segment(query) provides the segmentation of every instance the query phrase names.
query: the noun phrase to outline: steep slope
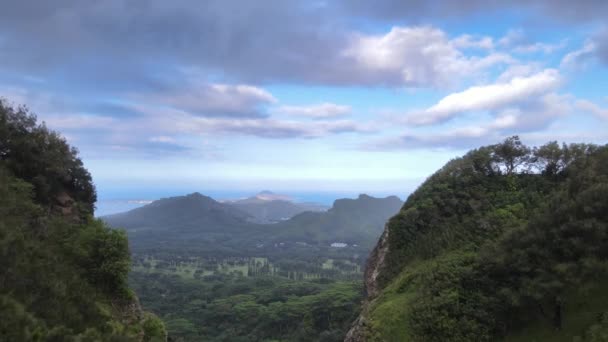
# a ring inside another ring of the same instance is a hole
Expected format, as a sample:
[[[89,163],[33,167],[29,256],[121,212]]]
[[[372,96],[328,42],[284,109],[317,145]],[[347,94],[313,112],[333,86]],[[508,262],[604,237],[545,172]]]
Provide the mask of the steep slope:
[[[289,219],[298,214],[308,211],[324,211],[328,209],[326,206],[314,203],[297,203],[292,201],[286,196],[277,195],[268,191],[264,191],[252,197],[240,200],[225,202],[225,203],[234,207],[241,211],[249,214],[252,218],[252,222],[263,224],[274,223]]]
[[[8,341],[161,341],[167,339],[163,324],[155,316],[142,312],[136,297],[127,286],[127,276],[129,268],[129,254],[125,232],[110,229],[92,217],[95,199],[95,190],[89,174],[73,149],[57,134],[36,123],[36,118],[23,108],[14,108],[0,100],[0,259],[3,263],[0,272],[0,339]]]
[[[500,144],[480,148],[450,162],[431,177],[410,196],[399,213],[388,222],[382,239],[369,259],[365,276],[368,295],[365,307],[345,341],[599,341],[608,331],[605,317],[608,309],[608,294],[605,289],[608,276],[608,148],[578,144],[559,146],[556,142],[531,150],[514,137]]]

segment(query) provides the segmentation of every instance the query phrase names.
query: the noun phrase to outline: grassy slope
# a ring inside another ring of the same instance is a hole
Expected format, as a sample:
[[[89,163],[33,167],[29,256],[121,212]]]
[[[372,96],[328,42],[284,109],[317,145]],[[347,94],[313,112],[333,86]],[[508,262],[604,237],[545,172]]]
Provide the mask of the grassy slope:
[[[382,293],[374,302],[370,307],[369,316],[369,322],[372,333],[369,337],[369,341],[401,341],[406,342],[412,340],[408,333],[408,324],[407,319],[408,305],[415,295],[416,291],[416,284],[412,281],[415,276],[415,270],[406,270],[399,275]]]

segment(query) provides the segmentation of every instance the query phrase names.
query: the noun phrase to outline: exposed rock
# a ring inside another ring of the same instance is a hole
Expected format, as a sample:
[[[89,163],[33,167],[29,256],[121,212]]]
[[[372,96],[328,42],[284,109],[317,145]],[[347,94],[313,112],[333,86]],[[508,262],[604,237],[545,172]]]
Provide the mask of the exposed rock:
[[[369,305],[375,298],[379,294],[380,290],[377,279],[384,264],[385,258],[388,252],[389,247],[388,242],[389,228],[386,224],[384,231],[379,240],[379,241],[371,253],[366,264],[364,275],[364,280],[366,296],[360,315],[353,323],[344,340],[346,342],[362,342],[366,341],[367,318],[367,313]]]
[[[378,294],[380,289],[379,288],[377,279],[380,274],[381,269],[384,265],[384,261],[389,249],[388,241],[389,231],[389,226],[385,224],[385,228],[380,238],[378,243],[372,251],[366,265],[364,275],[364,279],[367,299],[374,299]]]

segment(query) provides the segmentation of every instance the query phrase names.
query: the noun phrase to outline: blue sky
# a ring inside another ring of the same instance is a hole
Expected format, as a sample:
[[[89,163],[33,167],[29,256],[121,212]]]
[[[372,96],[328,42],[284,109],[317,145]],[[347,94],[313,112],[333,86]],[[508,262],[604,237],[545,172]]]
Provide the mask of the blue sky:
[[[469,149],[519,134],[524,142],[534,146],[549,141],[606,143],[608,136],[608,3],[604,1],[486,1],[470,0],[455,2],[417,1],[214,1],[108,0],[97,2],[61,0],[50,2],[22,1],[4,5],[0,18],[0,96],[16,104],[27,104],[48,126],[62,133],[80,152],[95,181],[102,199],[121,197],[138,198],[193,191],[221,194],[251,193],[265,188],[286,193],[382,194],[394,193],[403,197],[441,165]]]

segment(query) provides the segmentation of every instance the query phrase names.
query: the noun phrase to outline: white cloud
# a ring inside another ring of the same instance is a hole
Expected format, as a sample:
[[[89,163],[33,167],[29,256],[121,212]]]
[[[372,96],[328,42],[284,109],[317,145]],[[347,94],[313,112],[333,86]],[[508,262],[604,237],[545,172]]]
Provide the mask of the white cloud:
[[[462,47],[467,44],[488,45],[488,40],[474,41],[470,38],[459,37],[451,41],[443,31],[432,27],[393,27],[388,33],[381,35],[367,35],[361,34],[353,36],[349,47],[343,52],[343,56],[352,60],[354,64],[351,68],[353,73],[364,75],[368,78],[375,79],[372,83],[380,82],[401,84],[405,86],[424,86],[445,87],[460,79],[473,77],[495,65],[513,63],[514,59],[507,54],[491,53],[481,57],[464,55],[457,47]]]
[[[562,60],[560,65],[562,68],[567,67],[574,67],[578,66],[594,56],[596,49],[596,45],[593,41],[587,40],[581,48],[577,50],[571,52],[565,55]]]
[[[608,108],[603,108],[592,102],[587,100],[578,100],[576,103],[576,107],[581,110],[592,114],[596,116],[601,119],[608,120]]]
[[[521,54],[543,52],[541,53],[550,54],[566,46],[566,40],[563,40],[558,43],[531,42],[522,29],[515,29],[507,32],[507,34],[498,41],[498,46],[509,49],[513,52]]]
[[[507,32],[507,34],[498,41],[498,45],[505,47],[512,47],[526,42],[526,37],[524,31],[521,29],[512,29]]]
[[[259,106],[274,103],[278,101],[266,90],[253,86],[241,84],[237,85],[196,83],[189,85],[187,89],[180,90],[170,94],[159,94],[153,97],[152,100],[164,105],[168,105],[180,109],[188,111],[195,115],[215,117],[223,116],[242,117],[262,116],[258,109]]]
[[[428,125],[446,121],[463,112],[495,110],[524,101],[532,99],[536,96],[541,95],[557,87],[560,83],[560,76],[557,70],[553,69],[547,69],[536,74],[526,77],[519,77],[513,78],[510,82],[493,84],[482,86],[475,86],[461,92],[450,94],[431,107],[421,112],[413,113],[408,116],[406,121],[415,125]]]
[[[511,65],[502,72],[497,79],[497,83],[503,83],[508,82],[513,79],[519,77],[527,77],[541,71],[541,66],[537,63],[530,63],[526,64],[515,64]]]
[[[563,41],[556,44],[544,43],[536,42],[536,43],[521,45],[514,47],[513,51],[517,53],[532,53],[541,52],[547,54],[553,53],[554,52],[565,47],[567,41]]]
[[[492,120],[472,125],[461,126],[426,134],[411,132],[395,138],[391,138],[373,142],[363,146],[364,149],[373,150],[383,150],[431,148],[450,149],[467,149],[501,140],[510,135],[543,131],[560,117],[573,113],[572,97],[568,95],[562,95],[550,93],[539,97],[534,97],[530,102],[507,108],[498,112]]]
[[[240,117],[236,118],[220,117],[204,117],[191,115],[189,112],[170,108],[166,109],[150,105],[139,105],[136,109],[145,115],[141,123],[146,132],[154,132],[154,136],[204,135],[223,136],[253,136],[263,138],[279,139],[306,138],[318,138],[345,133],[356,133],[367,134],[377,132],[378,126],[374,123],[349,120],[317,120],[309,121],[278,119],[267,117]],[[137,125],[136,121],[130,125]]]
[[[293,116],[309,117],[315,119],[324,119],[342,117],[350,114],[352,110],[351,106],[339,105],[332,103],[322,103],[318,104],[305,106],[281,106],[273,110],[273,112]]]
[[[488,36],[476,37],[468,34],[464,34],[452,40],[451,42],[454,47],[461,49],[471,48],[488,49],[494,49],[494,42],[492,38]]]
[[[169,136],[154,136],[149,139],[150,142],[167,143],[174,143],[175,141],[175,139]]]

